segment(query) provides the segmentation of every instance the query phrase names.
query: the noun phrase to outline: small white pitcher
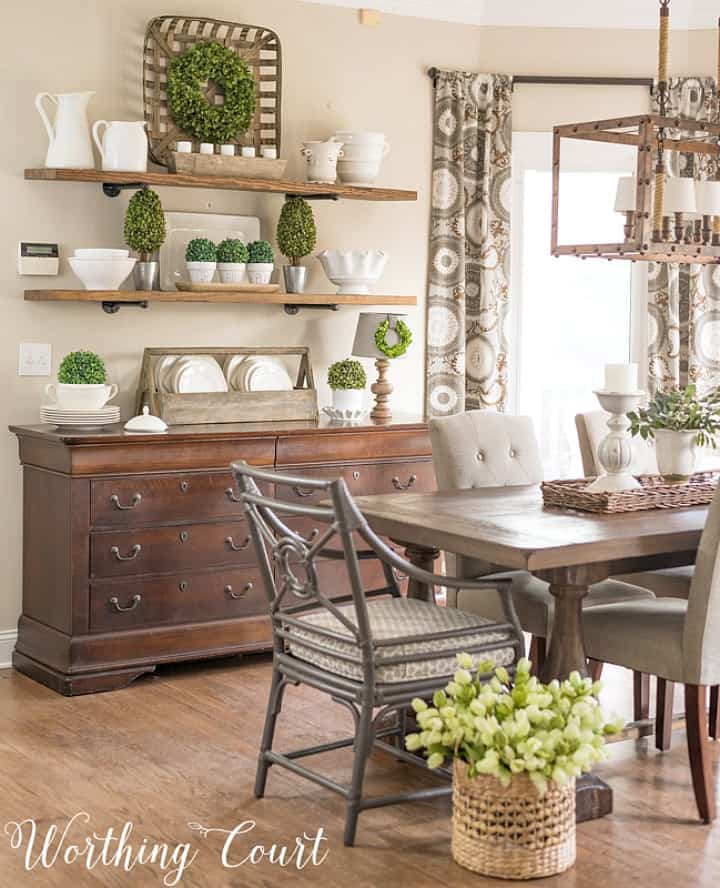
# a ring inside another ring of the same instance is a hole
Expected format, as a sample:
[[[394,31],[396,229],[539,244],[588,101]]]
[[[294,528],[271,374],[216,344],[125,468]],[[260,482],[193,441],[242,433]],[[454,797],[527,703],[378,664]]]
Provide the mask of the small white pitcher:
[[[102,171],[122,171],[145,172],[147,168],[147,151],[148,145],[144,121],[115,121],[97,120],[92,127],[92,134],[102,160]],[[104,132],[100,140],[100,127],[105,127]]]
[[[302,143],[301,153],[306,159],[308,164],[306,178],[308,182],[331,184],[335,183],[337,176],[337,163],[339,158],[343,157],[343,142],[336,140],[334,136],[326,141],[306,141]]]
[[[94,161],[87,118],[87,106],[94,93],[89,91],[80,93],[52,94],[46,92],[38,93],[35,99],[35,104],[47,131],[49,143],[45,164],[47,168],[65,168],[94,169]],[[51,123],[43,103],[47,99],[56,106],[55,118]]]

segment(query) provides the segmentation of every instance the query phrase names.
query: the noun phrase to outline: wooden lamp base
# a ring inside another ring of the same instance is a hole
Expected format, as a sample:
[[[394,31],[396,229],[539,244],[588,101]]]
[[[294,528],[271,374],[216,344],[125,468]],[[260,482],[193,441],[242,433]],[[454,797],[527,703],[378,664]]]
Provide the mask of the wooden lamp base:
[[[371,419],[377,422],[387,422],[391,420],[392,414],[391,409],[389,405],[390,397],[393,391],[393,386],[387,377],[390,361],[384,358],[380,358],[375,361],[375,365],[378,373],[378,378],[376,382],[371,385],[371,391],[375,396],[375,404],[370,414]]]

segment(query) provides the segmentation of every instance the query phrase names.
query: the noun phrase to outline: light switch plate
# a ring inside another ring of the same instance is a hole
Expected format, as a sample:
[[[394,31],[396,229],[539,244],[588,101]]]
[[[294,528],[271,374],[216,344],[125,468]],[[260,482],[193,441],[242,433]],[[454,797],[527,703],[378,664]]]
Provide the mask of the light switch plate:
[[[19,347],[18,376],[51,376],[51,344],[47,343],[20,343]]]

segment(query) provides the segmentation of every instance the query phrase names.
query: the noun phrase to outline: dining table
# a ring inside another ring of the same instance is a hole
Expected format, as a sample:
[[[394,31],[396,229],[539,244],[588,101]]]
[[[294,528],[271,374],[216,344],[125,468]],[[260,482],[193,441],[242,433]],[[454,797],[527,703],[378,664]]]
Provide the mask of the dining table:
[[[582,602],[591,585],[615,575],[693,564],[708,512],[708,506],[661,509],[605,514],[544,506],[540,487],[520,485],[442,492],[369,495],[355,499],[373,531],[402,545],[409,561],[430,572],[442,552],[457,554],[496,566],[500,570],[524,570],[547,582],[555,603],[548,650],[541,679],[566,679],[574,669],[584,676],[589,675],[582,626]],[[589,820],[611,812],[613,792],[606,782],[591,774],[577,780],[577,820]],[[434,589],[412,580],[407,591],[409,597],[433,601]]]

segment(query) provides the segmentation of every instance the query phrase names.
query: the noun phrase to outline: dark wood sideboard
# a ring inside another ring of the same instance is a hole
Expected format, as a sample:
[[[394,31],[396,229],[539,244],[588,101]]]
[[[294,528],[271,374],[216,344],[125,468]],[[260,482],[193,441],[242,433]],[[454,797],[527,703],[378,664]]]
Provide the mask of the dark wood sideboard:
[[[427,426],[421,419],[399,418],[388,424],[337,427],[327,423],[235,424],[172,427],[165,435],[128,434],[117,425],[101,431],[64,433],[44,426],[14,426],[23,468],[23,603],[13,661],[15,668],[66,696],[119,689],[162,663],[215,657],[269,649],[271,640],[265,595],[247,528],[233,495],[230,464],[234,459],[314,477],[343,477],[355,494],[432,490],[435,484]],[[343,591],[343,563],[329,560],[323,563],[321,579]],[[380,584],[382,575],[377,562],[364,562],[368,583]],[[297,487],[291,494],[309,503],[310,492]]]

